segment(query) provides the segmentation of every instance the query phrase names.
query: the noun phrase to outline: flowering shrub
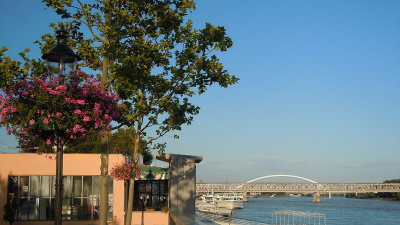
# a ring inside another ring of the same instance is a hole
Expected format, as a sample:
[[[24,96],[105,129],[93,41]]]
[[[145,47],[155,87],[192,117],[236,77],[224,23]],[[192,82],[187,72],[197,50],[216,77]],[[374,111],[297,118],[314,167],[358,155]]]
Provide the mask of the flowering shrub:
[[[131,176],[131,173],[133,165],[132,163],[128,164],[122,163],[118,164],[117,164],[112,168],[111,169],[110,175],[114,177],[117,180],[124,180],[125,183],[128,182]],[[138,178],[141,172],[141,167],[137,166],[136,167],[135,174],[135,178]]]
[[[17,137],[23,140],[29,140],[29,138],[37,138],[43,141],[48,145],[53,145],[57,143],[64,144],[69,141],[74,141],[80,137],[85,137],[94,132],[104,132],[110,128],[109,125],[111,121],[119,116],[120,110],[118,103],[119,99],[118,96],[108,91],[103,90],[99,81],[92,76],[84,73],[75,71],[66,76],[62,76],[51,79],[48,78],[46,74],[41,77],[36,77],[16,82],[12,88],[1,88],[5,96],[0,95],[0,126],[6,126],[8,134],[13,134]]]

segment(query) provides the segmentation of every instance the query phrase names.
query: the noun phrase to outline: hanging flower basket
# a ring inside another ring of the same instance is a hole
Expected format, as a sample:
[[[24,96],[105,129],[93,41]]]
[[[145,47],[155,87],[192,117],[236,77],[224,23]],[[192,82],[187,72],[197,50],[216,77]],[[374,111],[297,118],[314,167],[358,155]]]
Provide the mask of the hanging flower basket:
[[[86,137],[91,134],[98,134],[105,135],[105,132],[110,129],[110,122],[118,117],[121,110],[118,105],[119,97],[115,94],[103,88],[101,82],[92,76],[79,71],[74,71],[66,76],[61,76],[50,79],[48,74],[15,81],[13,85],[8,87],[2,87],[1,90],[6,96],[0,95],[0,127],[4,126],[9,134],[13,134],[18,138],[27,142],[27,140],[38,140],[45,143],[50,146],[59,143],[63,145],[69,143],[81,141],[78,137]]]
[[[131,162],[130,164],[120,163],[121,164],[117,164],[112,168],[111,169],[110,175],[114,177],[114,179],[119,180],[117,181],[123,180],[125,183],[128,182],[131,177],[131,174],[133,165]],[[135,178],[138,178],[141,172],[141,168],[140,166],[136,166],[135,174]]]

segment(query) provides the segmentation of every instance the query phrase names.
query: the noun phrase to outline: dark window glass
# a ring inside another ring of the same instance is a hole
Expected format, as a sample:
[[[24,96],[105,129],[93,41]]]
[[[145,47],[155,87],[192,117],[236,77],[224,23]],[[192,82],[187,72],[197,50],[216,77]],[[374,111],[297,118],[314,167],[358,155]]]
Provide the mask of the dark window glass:
[[[160,185],[160,194],[165,194],[164,186],[164,182],[161,182]]]
[[[145,183],[138,183],[138,192],[145,192]]]
[[[19,189],[21,198],[22,197],[28,197],[29,189],[29,177],[27,176],[21,176],[20,178],[20,182]]]
[[[82,195],[82,177],[80,176],[74,176],[73,179],[73,193],[72,191],[73,196],[77,197],[77,196],[81,197]]]
[[[158,194],[159,190],[159,184],[161,184],[157,181],[153,181],[152,184],[152,193],[154,194]]]
[[[139,180],[135,182],[134,205],[134,210],[142,211],[149,207],[154,208],[157,210],[160,210],[162,206],[167,205],[167,200],[168,190],[167,192],[168,184],[168,180]],[[125,187],[128,188],[130,187]]]
[[[51,182],[50,180],[51,184],[51,196],[54,197],[55,197],[55,183],[56,177],[55,176],[51,176]],[[65,189],[64,190],[65,192]]]
[[[34,197],[38,197],[39,195],[39,181],[40,177],[38,176],[30,176],[30,185],[29,183],[30,191],[30,197],[32,198]]]
[[[83,179],[83,197],[87,197],[92,194],[92,176],[84,176]]]
[[[41,177],[40,190],[40,197],[49,197],[50,195],[50,183],[51,177],[49,176],[43,176]]]
[[[17,197],[18,195],[18,177],[16,176],[9,176],[8,187],[8,194],[9,198],[13,197]]]
[[[54,220],[55,194],[55,176],[9,176],[8,181],[8,194],[7,192],[8,202],[11,198],[15,198],[20,205],[17,211],[16,220]],[[62,220],[96,220],[99,218],[98,213],[99,210],[100,176],[65,176],[63,179],[64,189],[62,205]],[[113,179],[109,177],[109,210],[108,219],[113,219]]]
[[[28,199],[24,198],[23,198],[18,202],[20,202],[20,206],[18,212],[19,212],[18,215],[18,219],[21,220],[28,220],[29,212],[29,204]]]
[[[63,189],[63,196],[66,197],[71,197],[72,195],[72,182],[73,182],[71,178],[71,176],[66,176],[64,177],[63,178],[63,184],[64,188]],[[56,180],[55,178],[54,176],[54,180]],[[54,191],[55,193],[55,190]]]
[[[28,201],[29,205],[28,208],[29,220],[38,220],[38,208],[36,207],[36,203],[39,203],[39,198],[30,198]]]
[[[41,198],[39,199],[38,218],[40,220],[44,220],[52,218],[50,215],[51,214],[50,205],[50,199],[48,198]]]

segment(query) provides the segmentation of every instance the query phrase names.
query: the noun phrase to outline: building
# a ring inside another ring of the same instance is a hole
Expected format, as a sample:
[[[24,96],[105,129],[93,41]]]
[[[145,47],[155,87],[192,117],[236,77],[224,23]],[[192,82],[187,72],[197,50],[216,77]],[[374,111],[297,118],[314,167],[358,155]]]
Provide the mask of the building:
[[[13,225],[27,224],[42,225],[53,225],[55,192],[54,188],[56,165],[55,155],[50,155],[30,153],[1,153],[0,158],[0,225],[9,225],[2,219],[3,213],[3,206],[12,198],[18,199],[19,207],[17,218]],[[64,154],[63,160],[64,192],[62,212],[63,224],[85,225],[92,224],[98,224],[100,171],[100,154]],[[157,208],[161,205],[166,203],[169,194],[168,181],[164,180],[141,180],[136,182],[134,208],[139,211],[134,211],[132,224],[160,225],[169,223],[169,212],[155,211],[143,211],[148,205]],[[127,184],[109,177],[109,224],[124,225],[124,213],[126,205],[125,193]],[[116,164],[124,162],[124,156],[120,154],[109,154],[109,171]]]

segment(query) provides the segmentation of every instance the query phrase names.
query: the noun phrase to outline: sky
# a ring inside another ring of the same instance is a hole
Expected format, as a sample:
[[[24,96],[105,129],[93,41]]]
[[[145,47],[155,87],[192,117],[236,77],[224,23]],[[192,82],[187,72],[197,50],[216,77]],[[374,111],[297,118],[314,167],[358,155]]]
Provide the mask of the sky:
[[[356,0],[297,1],[261,0],[246,1],[240,0],[202,0],[197,3],[197,9],[187,17],[192,19],[196,27],[204,27],[206,22],[225,27],[234,44],[228,51],[218,55],[226,69],[241,79],[237,84],[226,89],[215,86],[210,87],[204,95],[193,97],[192,102],[202,108],[191,126],[186,126],[178,133],[179,139],[172,138],[173,132],[163,139],[167,144],[166,152],[170,153],[203,156],[203,161],[197,165],[197,180],[208,182],[240,182],[267,175],[287,174],[305,177],[320,182],[382,182],[388,179],[400,178],[400,16],[400,1]],[[61,20],[50,9],[44,10],[44,5],[40,1],[22,0],[7,1],[0,0],[0,45],[9,47],[8,55],[14,58],[26,47],[32,48],[31,57],[40,57],[39,48],[32,43],[43,34],[51,31],[47,24]],[[0,133],[0,152],[13,151],[3,146],[15,147],[17,142],[1,128]]]

